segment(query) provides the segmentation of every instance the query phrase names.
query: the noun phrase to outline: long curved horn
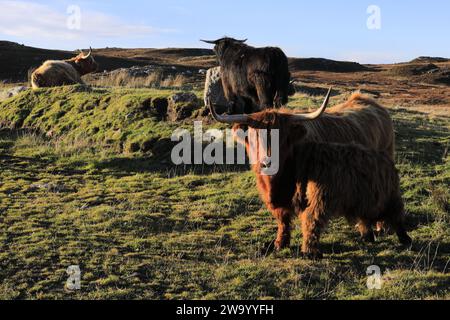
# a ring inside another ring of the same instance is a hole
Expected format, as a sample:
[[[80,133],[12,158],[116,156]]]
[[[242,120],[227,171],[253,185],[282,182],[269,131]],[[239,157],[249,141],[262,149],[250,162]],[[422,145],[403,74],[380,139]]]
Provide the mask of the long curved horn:
[[[92,48],[90,47],[89,53],[83,57],[85,59],[89,58],[91,56],[92,52]]]
[[[215,44],[213,45],[217,44],[217,41],[219,40],[213,40],[215,41],[211,40],[204,40],[200,39],[200,41],[210,44]]]
[[[301,121],[314,120],[318,118],[323,114],[326,109],[328,105],[332,90],[332,88],[330,87],[322,105],[321,108],[312,113],[304,114],[293,114],[292,116],[292,120],[297,121]]]
[[[229,115],[221,116],[217,114],[214,108],[210,98],[207,99],[207,104],[210,110],[212,117],[217,121],[223,123],[236,124],[244,124],[248,123],[248,115]]]
[[[246,40],[235,40],[238,42],[243,43],[247,42],[248,39],[244,39]]]

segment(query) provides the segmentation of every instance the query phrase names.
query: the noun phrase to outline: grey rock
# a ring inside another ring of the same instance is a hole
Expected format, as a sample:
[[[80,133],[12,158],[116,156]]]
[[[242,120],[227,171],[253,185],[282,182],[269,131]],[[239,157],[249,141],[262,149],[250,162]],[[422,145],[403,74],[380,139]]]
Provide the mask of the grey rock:
[[[22,92],[30,88],[23,86],[18,86],[16,87],[10,88],[0,92],[0,101],[2,101],[8,99],[17,95]]]
[[[210,101],[215,104],[226,104],[229,102],[225,98],[220,73],[221,67],[216,67],[208,70],[206,74],[205,86],[204,93],[204,100],[206,106],[208,98],[212,100]]]
[[[225,97],[221,79],[221,67],[215,67],[208,70],[206,74],[205,86],[204,93],[204,102],[206,107],[209,98],[213,104],[216,105],[216,111],[219,113],[223,113],[228,111],[228,107],[229,103]]]

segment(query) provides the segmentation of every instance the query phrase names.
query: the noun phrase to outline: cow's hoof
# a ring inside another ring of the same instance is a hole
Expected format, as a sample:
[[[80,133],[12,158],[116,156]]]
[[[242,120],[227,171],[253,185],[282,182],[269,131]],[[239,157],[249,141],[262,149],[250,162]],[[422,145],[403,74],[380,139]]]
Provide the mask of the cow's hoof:
[[[405,235],[399,239],[401,244],[402,248],[407,249],[411,249],[412,247],[412,243],[413,243],[411,238],[407,235]]]
[[[284,249],[289,248],[290,244],[290,238],[288,237],[284,237],[280,240],[276,240],[274,241],[275,249],[276,251],[280,251]]]
[[[368,232],[368,233],[361,236],[361,240],[364,242],[369,243],[374,243],[375,241],[375,236],[373,232]]]

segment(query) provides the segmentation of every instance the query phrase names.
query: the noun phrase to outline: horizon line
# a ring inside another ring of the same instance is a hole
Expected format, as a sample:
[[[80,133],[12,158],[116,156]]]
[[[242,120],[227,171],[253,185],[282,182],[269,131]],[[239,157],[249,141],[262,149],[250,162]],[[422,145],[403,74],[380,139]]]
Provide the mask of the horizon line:
[[[441,59],[445,59],[450,61],[450,58],[442,56],[436,56],[420,55],[414,58],[408,60],[396,61],[398,62],[393,61],[388,63],[378,63],[374,62],[368,63],[359,62],[355,60],[350,59],[328,58],[320,56],[297,56],[287,55],[288,58],[293,59],[323,59],[335,61],[340,62],[346,62],[357,63],[363,65],[386,65],[399,64],[410,63],[415,60],[420,58]],[[178,47],[174,46],[162,47],[120,47],[114,46],[112,47],[101,47],[93,48],[94,51],[97,50],[115,49],[128,50],[150,49],[151,50],[180,49],[188,49],[205,50],[214,51],[210,48],[196,47]],[[15,41],[7,40],[0,39],[0,42],[7,42],[31,48],[45,50],[53,51],[70,52],[75,52],[78,50],[87,50],[90,48],[64,49],[58,48],[40,47],[28,45],[24,43],[20,43]]]

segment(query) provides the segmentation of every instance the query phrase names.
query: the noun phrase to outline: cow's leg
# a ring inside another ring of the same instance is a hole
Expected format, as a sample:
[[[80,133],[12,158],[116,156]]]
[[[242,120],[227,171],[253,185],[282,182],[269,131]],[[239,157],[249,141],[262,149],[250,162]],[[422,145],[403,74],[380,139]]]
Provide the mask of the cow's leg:
[[[278,226],[278,230],[277,235],[275,242],[275,249],[280,250],[289,246],[291,238],[291,223],[293,212],[293,208],[277,208],[272,210],[272,215],[276,218]]]
[[[242,99],[238,96],[234,94],[230,94],[228,100],[228,113],[231,114],[240,114],[244,113],[245,104],[243,99]]]
[[[234,94],[232,89],[231,86],[228,85],[228,81],[225,81],[223,77],[222,79],[222,83],[224,95],[225,97],[228,102],[228,112],[229,114],[233,114],[236,113],[236,106],[238,101],[238,97]]]
[[[368,221],[361,219],[358,223],[358,229],[361,235],[361,238],[363,241],[372,243],[375,242],[374,232],[373,231],[371,223]]]
[[[303,237],[302,252],[306,257],[314,259],[323,257],[319,250],[319,243],[321,231],[325,228],[326,222],[325,218],[324,213],[317,209],[313,207],[309,207],[301,213],[302,235]]]
[[[273,91],[270,79],[265,73],[258,72],[253,75],[253,82],[256,89],[260,107],[263,109],[268,108],[272,108],[274,104],[274,98],[275,94]]]
[[[388,226],[391,226],[396,233],[401,244],[405,246],[411,246],[412,240],[407,233],[404,223],[404,218],[405,214],[403,201],[400,195],[397,195],[389,202],[383,215]]]
[[[376,226],[375,233],[376,237],[380,237],[384,234],[385,230],[385,226],[383,221],[377,221]]]

